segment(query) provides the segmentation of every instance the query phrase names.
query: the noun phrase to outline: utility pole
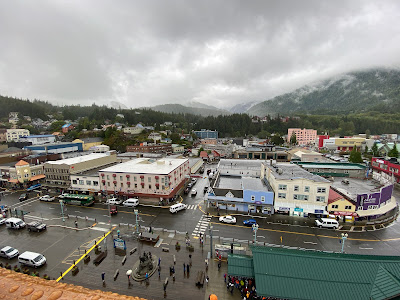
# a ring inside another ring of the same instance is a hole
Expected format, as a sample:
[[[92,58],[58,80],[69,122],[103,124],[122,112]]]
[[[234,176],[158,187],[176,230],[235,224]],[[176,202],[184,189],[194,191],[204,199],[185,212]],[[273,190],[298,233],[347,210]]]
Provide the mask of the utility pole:
[[[64,207],[63,200],[59,199],[61,200],[59,200],[61,207],[62,221],[65,223],[64,213],[63,208]]]
[[[136,233],[139,234],[139,230],[138,217],[138,211],[136,208],[134,211],[136,219]]]
[[[254,243],[257,243],[257,231],[259,227],[259,226],[258,224],[254,224],[253,223],[252,228],[254,232]]]
[[[213,239],[212,233],[213,225],[212,227],[209,223],[209,227],[210,243],[210,256],[212,259],[213,255],[213,245],[212,247]]]
[[[342,244],[341,253],[345,252],[344,251],[344,247],[345,241],[348,237],[348,234],[346,233],[341,233],[342,239]]]

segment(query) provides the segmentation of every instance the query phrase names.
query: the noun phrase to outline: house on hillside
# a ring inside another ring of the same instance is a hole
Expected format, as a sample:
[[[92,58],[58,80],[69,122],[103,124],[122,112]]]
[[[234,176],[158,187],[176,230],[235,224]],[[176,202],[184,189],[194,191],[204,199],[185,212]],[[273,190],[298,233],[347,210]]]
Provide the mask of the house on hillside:
[[[62,131],[63,133],[67,133],[75,128],[74,127],[71,123],[70,123],[66,123],[68,124],[64,124],[62,127]]]

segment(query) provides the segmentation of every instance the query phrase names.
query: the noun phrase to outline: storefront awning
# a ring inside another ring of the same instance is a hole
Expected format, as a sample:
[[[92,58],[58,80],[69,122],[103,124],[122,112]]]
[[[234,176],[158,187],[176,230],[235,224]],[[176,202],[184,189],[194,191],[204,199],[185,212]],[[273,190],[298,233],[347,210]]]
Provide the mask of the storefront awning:
[[[11,179],[9,180],[8,181],[8,182],[12,183],[16,183],[20,182],[16,179]]]
[[[33,181],[45,178],[45,175],[43,174],[39,174],[41,175],[38,175],[31,177],[30,181]]]
[[[386,213],[395,208],[397,204],[396,200],[392,197],[390,202],[387,204],[383,206],[378,209],[364,210],[359,210],[355,212],[360,216],[358,217],[365,217],[378,215],[382,215]]]

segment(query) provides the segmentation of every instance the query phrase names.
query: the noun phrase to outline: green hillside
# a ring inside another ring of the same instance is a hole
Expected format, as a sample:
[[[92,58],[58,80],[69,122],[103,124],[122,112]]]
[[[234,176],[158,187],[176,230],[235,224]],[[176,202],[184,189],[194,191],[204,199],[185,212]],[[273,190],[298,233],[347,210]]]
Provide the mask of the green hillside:
[[[351,113],[358,113],[372,111],[387,112],[385,111],[400,112],[400,71],[392,69],[373,69],[373,70],[353,72],[334,77],[312,85],[305,86],[290,93],[284,94],[258,104],[250,108],[247,112],[247,114],[260,116],[281,114],[286,115],[302,113],[320,114]]]
[[[208,116],[228,115],[231,113],[230,112],[223,110],[204,105],[206,107],[211,107],[209,108],[195,107],[191,107],[185,106],[178,104],[163,104],[165,105],[160,105],[149,108],[155,111],[157,111],[166,113],[187,114],[200,115],[205,117]],[[194,104],[198,107],[199,105]]]

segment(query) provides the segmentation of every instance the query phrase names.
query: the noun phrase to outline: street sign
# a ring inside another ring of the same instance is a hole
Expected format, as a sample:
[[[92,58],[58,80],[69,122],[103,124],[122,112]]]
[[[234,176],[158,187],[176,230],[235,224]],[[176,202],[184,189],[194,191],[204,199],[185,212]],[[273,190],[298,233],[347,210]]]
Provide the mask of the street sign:
[[[115,239],[114,240],[114,248],[116,248],[126,250],[126,245],[125,241],[119,238]]]

